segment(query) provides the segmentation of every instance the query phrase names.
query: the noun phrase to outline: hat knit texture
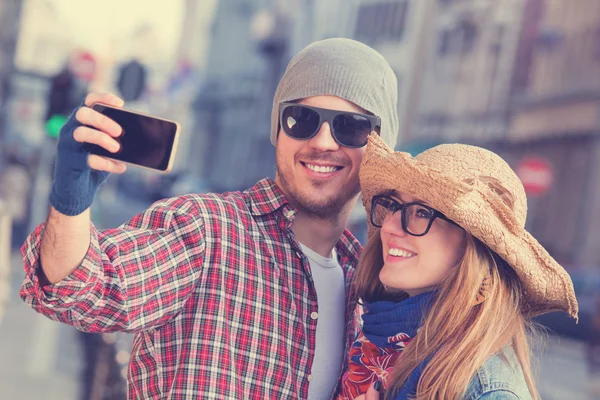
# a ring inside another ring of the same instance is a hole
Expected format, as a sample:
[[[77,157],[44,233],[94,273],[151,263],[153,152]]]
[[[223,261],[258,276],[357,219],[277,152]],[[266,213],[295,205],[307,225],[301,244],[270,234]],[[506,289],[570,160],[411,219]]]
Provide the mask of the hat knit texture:
[[[374,195],[394,190],[409,194],[428,203],[482,242],[506,261],[516,272],[521,282],[524,296],[523,311],[526,315],[533,316],[552,311],[565,311],[577,319],[578,306],[570,276],[525,228],[527,209],[527,199],[522,183],[510,166],[498,155],[481,147],[459,144],[445,144],[433,147],[414,157],[405,152],[394,152],[376,136],[371,135],[359,173],[365,209],[370,213],[372,199]],[[379,232],[369,221],[369,236]]]
[[[275,93],[271,119],[271,144],[276,145],[279,122],[279,103],[298,100],[309,97],[323,95],[333,95],[349,101],[379,117],[382,125],[380,135],[387,145],[394,148],[397,138],[399,126],[397,106],[398,92],[396,75],[381,54],[364,44],[354,40],[342,38],[334,38],[314,42],[303,49],[290,61]]]

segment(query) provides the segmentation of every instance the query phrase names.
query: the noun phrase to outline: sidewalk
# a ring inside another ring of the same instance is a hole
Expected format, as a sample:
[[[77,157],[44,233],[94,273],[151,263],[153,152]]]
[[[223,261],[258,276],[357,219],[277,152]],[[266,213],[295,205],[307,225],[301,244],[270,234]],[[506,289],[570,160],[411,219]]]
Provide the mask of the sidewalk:
[[[597,388],[593,384],[600,380],[600,376],[591,376],[587,365],[586,354],[587,349],[584,343],[577,341],[560,337],[550,336],[541,355],[536,355],[538,374],[538,388],[541,398],[545,400],[591,400],[600,399],[600,392],[596,392]]]
[[[69,400],[78,398],[78,384],[81,365],[79,348],[74,329],[50,320],[36,313],[22,302],[19,296],[19,289],[23,276],[23,268],[20,254],[13,253],[11,263],[11,291],[6,312],[0,324],[0,399],[26,399]]]

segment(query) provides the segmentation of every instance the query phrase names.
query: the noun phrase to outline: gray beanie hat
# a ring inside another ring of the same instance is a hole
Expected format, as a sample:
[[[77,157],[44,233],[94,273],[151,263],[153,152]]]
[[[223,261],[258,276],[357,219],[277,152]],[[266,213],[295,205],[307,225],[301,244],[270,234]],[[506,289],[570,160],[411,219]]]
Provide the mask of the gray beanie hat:
[[[345,99],[378,116],[382,122],[380,135],[387,145],[394,149],[396,143],[399,127],[397,109],[397,79],[394,72],[381,54],[364,44],[350,39],[334,38],[315,42],[307,46],[290,61],[274,95],[271,123],[271,143],[276,146],[278,130],[279,103],[320,95],[332,95]]]

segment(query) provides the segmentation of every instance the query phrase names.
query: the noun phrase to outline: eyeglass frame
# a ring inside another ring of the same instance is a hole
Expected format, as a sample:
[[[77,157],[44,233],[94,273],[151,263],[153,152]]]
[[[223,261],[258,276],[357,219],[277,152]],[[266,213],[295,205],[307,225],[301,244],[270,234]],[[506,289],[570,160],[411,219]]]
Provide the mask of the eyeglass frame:
[[[352,148],[363,148],[368,142],[367,140],[362,146],[351,146],[341,143],[336,136],[333,126],[333,121],[336,116],[341,115],[358,115],[367,118],[371,124],[371,130],[369,133],[375,132],[380,136],[381,126],[381,118],[375,115],[355,112],[328,109],[305,105],[306,104],[291,102],[281,102],[279,105],[279,126],[288,137],[297,140],[309,140],[316,136],[320,130],[324,122],[328,122],[333,139],[341,146]],[[298,106],[307,108],[317,113],[319,117],[319,123],[316,130],[309,136],[305,138],[298,138],[290,135],[285,130],[282,119],[284,110],[291,106]]]
[[[401,203],[389,196],[385,195],[375,195],[372,199],[371,204],[370,217],[370,221],[372,225],[378,228],[382,228],[382,225],[378,225],[374,223],[374,213],[376,201],[381,198],[385,198],[395,205],[393,211],[390,216],[392,216],[401,210],[401,224],[403,231],[412,236],[419,237],[425,236],[429,231],[435,219],[439,218],[459,227],[461,226],[447,217],[439,211],[427,205],[417,202]],[[404,216],[406,207],[413,205],[418,205],[426,209],[432,213],[432,217],[429,220],[428,226],[422,234],[414,234],[408,230],[405,215]]]

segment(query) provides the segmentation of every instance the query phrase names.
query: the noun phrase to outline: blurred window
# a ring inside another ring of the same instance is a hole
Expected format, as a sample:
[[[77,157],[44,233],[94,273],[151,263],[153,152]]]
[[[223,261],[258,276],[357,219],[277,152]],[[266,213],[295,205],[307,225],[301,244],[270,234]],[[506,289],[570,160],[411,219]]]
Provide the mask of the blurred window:
[[[505,30],[506,32],[505,26],[501,25],[497,25],[495,28],[494,41],[491,43],[490,50],[493,54],[500,54],[500,53],[502,49],[502,44],[504,40]]]
[[[564,42],[565,38],[564,32],[559,28],[549,26],[545,26],[540,29],[537,38],[537,44],[540,50],[551,51],[555,50],[560,44]]]
[[[452,30],[443,30],[439,33],[438,40],[438,55],[442,56],[446,55],[450,53],[451,42],[452,40]]]
[[[599,26],[595,28],[595,31],[593,35],[592,42],[594,43],[595,47],[594,55],[596,59],[600,59],[600,26]]]
[[[379,42],[392,41],[399,41],[403,36],[405,30],[408,7],[408,2],[406,0],[393,2],[389,1],[361,5],[359,8],[355,32],[356,39],[372,45]]]
[[[478,35],[478,30],[476,25],[471,21],[467,19],[463,19],[452,28],[443,30],[439,33],[438,40],[438,46],[437,51],[439,56],[445,56],[453,54],[467,54],[474,49]]]
[[[445,5],[451,5],[453,3],[458,3],[465,0],[438,0],[439,4],[444,6]]]

